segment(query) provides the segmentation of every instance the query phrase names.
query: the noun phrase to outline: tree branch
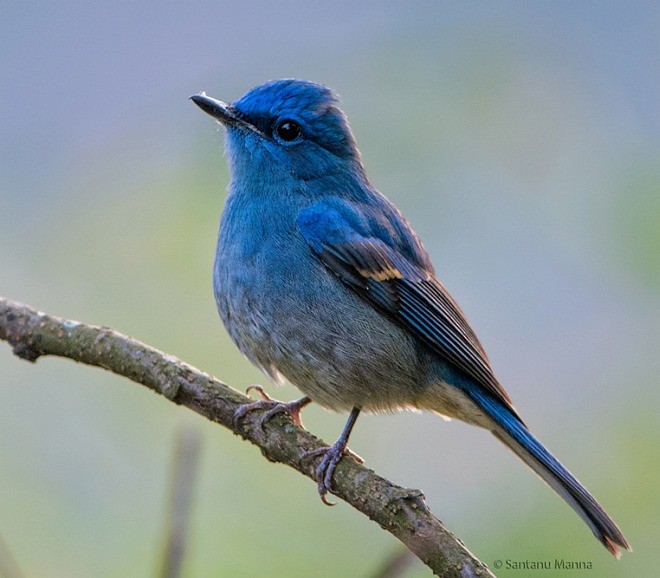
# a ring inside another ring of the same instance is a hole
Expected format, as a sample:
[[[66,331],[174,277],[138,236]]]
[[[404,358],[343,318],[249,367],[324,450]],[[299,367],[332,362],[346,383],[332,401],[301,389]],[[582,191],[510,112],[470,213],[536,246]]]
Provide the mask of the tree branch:
[[[48,315],[23,304],[0,298],[0,338],[9,342],[17,356],[33,362],[43,355],[55,355],[106,369],[143,385],[177,404],[185,406],[232,431],[257,446],[268,460],[288,465],[311,479],[315,479],[315,460],[301,460],[301,453],[324,446],[323,442],[282,415],[276,416],[268,422],[264,433],[257,424],[261,412],[250,412],[237,426],[232,423],[233,413],[250,399],[215,378],[179,360],[109,328],[89,325]],[[462,578],[477,576],[493,576],[484,564],[474,557],[456,537],[430,512],[420,491],[397,486],[349,458],[341,459],[334,476],[335,494],[395,536],[438,576]]]

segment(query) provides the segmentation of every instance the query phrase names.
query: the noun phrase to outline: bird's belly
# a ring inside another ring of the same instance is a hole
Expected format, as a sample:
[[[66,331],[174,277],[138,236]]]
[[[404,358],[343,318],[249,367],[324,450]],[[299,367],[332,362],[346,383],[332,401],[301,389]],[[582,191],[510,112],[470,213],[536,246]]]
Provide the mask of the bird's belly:
[[[296,268],[265,266],[258,271],[259,263],[272,263],[267,259],[253,259],[251,271],[226,267],[221,257],[216,263],[215,292],[220,315],[229,333],[241,351],[274,380],[282,376],[316,402],[330,409],[341,411],[357,407],[374,411],[384,411],[415,407],[427,381],[429,360],[427,351],[412,337],[345,287],[318,263],[299,263]],[[266,279],[266,283],[255,283],[254,279]]]

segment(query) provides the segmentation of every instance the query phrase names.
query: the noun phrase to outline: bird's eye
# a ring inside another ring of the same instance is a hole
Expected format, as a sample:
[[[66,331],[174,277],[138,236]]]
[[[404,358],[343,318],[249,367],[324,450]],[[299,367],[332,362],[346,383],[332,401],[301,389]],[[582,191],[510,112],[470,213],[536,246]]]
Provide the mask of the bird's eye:
[[[293,141],[297,139],[301,136],[302,132],[301,126],[298,122],[291,120],[283,120],[277,124],[275,131],[277,135],[282,141],[289,142]]]

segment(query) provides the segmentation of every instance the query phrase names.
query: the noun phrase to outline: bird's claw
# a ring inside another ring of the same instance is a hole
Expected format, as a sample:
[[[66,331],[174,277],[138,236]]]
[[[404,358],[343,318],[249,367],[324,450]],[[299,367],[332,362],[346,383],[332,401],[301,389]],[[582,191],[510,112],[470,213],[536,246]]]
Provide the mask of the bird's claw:
[[[232,420],[234,428],[237,428],[241,419],[251,412],[257,410],[262,410],[271,408],[278,402],[265,400],[259,400],[254,402],[241,405],[233,414]],[[260,428],[263,429],[263,415],[260,419],[259,424]]]
[[[348,449],[344,443],[337,442],[332,447],[324,447],[304,452],[300,458],[304,460],[320,456],[324,456],[316,469],[317,483],[318,492],[323,503],[329,506],[333,506],[337,503],[330,501],[327,497],[328,492],[335,493],[332,485],[334,472],[338,464],[344,455],[348,455],[361,464],[365,462],[362,458]]]
[[[250,386],[246,388],[246,395],[250,396],[249,395],[251,391],[257,391],[261,396],[263,400],[270,401],[275,401],[264,389],[261,385],[256,384]]]
[[[290,402],[281,402],[270,397],[260,385],[253,385],[247,388],[246,393],[255,390],[264,398],[254,402],[241,405],[234,413],[232,421],[235,428],[238,427],[239,422],[244,416],[253,411],[258,410],[265,410],[263,414],[259,419],[258,424],[261,430],[265,431],[264,426],[272,417],[280,413],[284,413],[288,415],[295,425],[302,426],[300,414],[302,409],[312,401],[306,397]]]
[[[345,448],[345,454],[349,456],[354,459],[357,463],[362,464],[360,465],[364,464],[364,459],[360,456],[348,448]]]

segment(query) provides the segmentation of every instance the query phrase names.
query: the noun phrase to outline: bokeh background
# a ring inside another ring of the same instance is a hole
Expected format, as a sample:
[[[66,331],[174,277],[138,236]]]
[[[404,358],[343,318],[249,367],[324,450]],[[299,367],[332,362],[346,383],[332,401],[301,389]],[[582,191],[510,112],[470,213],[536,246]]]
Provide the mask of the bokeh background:
[[[402,208],[427,245],[441,279],[458,299],[484,343],[498,375],[534,432],[576,473],[624,529],[636,552],[616,563],[569,508],[487,433],[429,415],[364,416],[350,444],[375,470],[400,484],[423,489],[433,511],[484,561],[565,559],[591,562],[593,570],[559,575],[649,576],[656,567],[660,503],[659,347],[660,339],[660,4],[653,2],[333,2],[282,2],[1,3],[0,29],[0,294],[58,315],[116,328],[209,371],[238,388],[266,381],[232,346],[217,319],[211,289],[211,269],[218,221],[228,180],[220,130],[186,98],[199,90],[232,101],[254,85],[277,77],[299,77],[327,83],[340,91],[373,182]],[[257,450],[226,431],[122,378],[64,360],[45,358],[33,366],[15,358],[0,345],[0,535],[26,577],[138,577],[155,575],[161,560],[174,440],[182,428],[194,428],[203,440],[192,514],[185,576],[371,576],[397,547],[396,540],[346,505],[322,507],[313,483],[287,468],[267,463]],[[346,419],[312,407],[304,413],[307,428],[332,442]],[[297,396],[291,387],[274,392],[284,400]],[[417,562],[407,576],[431,574]],[[528,573],[500,570],[501,577]]]

